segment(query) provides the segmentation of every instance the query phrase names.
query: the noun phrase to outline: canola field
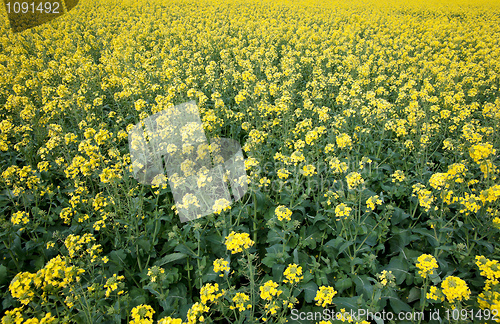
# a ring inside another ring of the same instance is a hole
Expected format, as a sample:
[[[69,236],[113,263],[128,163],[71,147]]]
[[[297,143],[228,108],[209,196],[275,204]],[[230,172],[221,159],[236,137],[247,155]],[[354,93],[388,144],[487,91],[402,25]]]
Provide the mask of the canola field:
[[[492,1],[344,1],[228,0],[108,1],[83,0],[68,13],[41,26],[13,34],[3,7],[0,20],[0,312],[1,324],[70,323],[351,323],[500,323],[500,156],[500,3]],[[218,204],[211,215],[181,223],[169,184],[143,185],[133,177],[128,139],[131,128],[150,116],[191,100],[197,104],[207,138],[223,137],[237,141],[243,149],[249,190],[237,203]],[[352,315],[361,310],[395,315],[384,319]],[[406,312],[423,312],[426,318],[396,317]],[[439,311],[441,321],[428,316]]]

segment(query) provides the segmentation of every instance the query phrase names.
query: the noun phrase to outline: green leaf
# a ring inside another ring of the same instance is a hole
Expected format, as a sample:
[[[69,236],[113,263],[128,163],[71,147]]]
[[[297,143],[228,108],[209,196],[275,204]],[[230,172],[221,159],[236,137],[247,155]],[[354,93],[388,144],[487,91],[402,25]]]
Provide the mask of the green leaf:
[[[400,229],[396,227],[392,227],[391,231],[395,234],[389,239],[389,244],[391,252],[395,253],[403,251],[404,247],[405,247],[413,241],[411,240],[416,240],[420,238],[416,235],[411,235],[411,231],[407,229],[403,230]]]
[[[172,253],[165,256],[156,262],[155,261],[155,265],[159,266],[163,266],[165,264],[169,263],[183,259],[187,257],[187,255],[183,253]]]
[[[408,302],[410,303],[420,298],[420,289],[419,289],[415,287],[411,288],[410,293],[409,291]]]
[[[323,245],[326,247],[331,247],[335,249],[339,249],[337,248],[341,246],[340,245],[344,242],[344,239],[340,236],[330,240]]]
[[[340,246],[340,247],[338,252],[336,256],[340,255],[343,252],[350,246],[354,244],[354,241],[348,241],[344,243]]]
[[[140,239],[136,241],[139,246],[146,252],[149,252],[151,249],[151,242],[148,240],[144,239]]]
[[[412,310],[410,306],[402,301],[398,298],[394,297],[389,297],[389,302],[393,310],[397,315],[397,313],[406,312],[411,312]]]
[[[43,268],[45,264],[45,260],[44,260],[43,256],[39,256],[35,261],[35,268],[38,269],[38,270]]]
[[[338,298],[333,298],[332,301],[337,307],[337,309],[341,309],[345,307],[346,311],[353,310],[356,312],[358,309],[358,297],[336,297]]]
[[[311,281],[301,287],[304,289],[305,296],[304,297],[306,302],[308,303],[312,303],[315,297],[318,290],[319,289],[317,284],[313,281]]]
[[[174,250],[190,256],[195,258],[199,258],[191,249],[184,244],[180,244],[176,246]]]
[[[7,269],[4,265],[0,265],[0,285],[8,281],[7,278]]]
[[[439,243],[435,237],[433,232],[427,229],[423,228],[414,228],[412,232],[420,234],[426,237],[429,244],[433,247],[435,247],[439,245]]]
[[[366,296],[371,296],[373,291],[373,288],[369,281],[368,276],[364,275],[358,275],[360,276],[355,276],[353,280],[356,286],[356,291],[358,295],[362,295],[363,294]]]
[[[351,287],[352,285],[352,280],[349,278],[343,278],[336,281],[335,286],[335,287],[339,294],[340,293],[345,290]]]
[[[126,257],[126,255],[123,249],[119,249],[121,250],[118,250],[110,252],[109,257],[111,260],[118,264],[123,264]]]
[[[402,209],[398,207],[395,207],[394,210],[393,214],[391,218],[391,224],[393,225],[397,225],[402,221],[407,218],[411,216]]]
[[[385,270],[390,271],[391,271],[394,276],[396,277],[396,281],[399,286],[404,280],[405,280],[407,275],[409,274],[408,269],[409,269],[407,261],[404,259],[402,255],[397,256],[399,257],[393,257],[388,265]]]

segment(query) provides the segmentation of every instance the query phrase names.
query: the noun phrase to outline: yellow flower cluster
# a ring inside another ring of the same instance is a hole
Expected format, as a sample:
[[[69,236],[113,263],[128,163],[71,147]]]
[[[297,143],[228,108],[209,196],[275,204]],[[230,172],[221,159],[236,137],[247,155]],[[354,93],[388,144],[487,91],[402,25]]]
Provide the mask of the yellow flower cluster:
[[[151,282],[155,283],[156,282],[160,282],[160,283],[165,279],[166,279],[165,271],[163,268],[156,266],[151,267],[153,268],[148,268],[148,272],[147,274],[149,277]]]
[[[477,300],[479,305],[482,309],[488,309],[493,312],[496,311],[500,311],[500,263],[496,260],[491,260],[483,256],[476,256],[475,260],[478,267],[482,276],[486,277],[485,286],[482,292],[478,296]],[[498,318],[496,322],[500,322]]]
[[[223,288],[221,292],[219,292],[219,286],[217,283],[213,284],[209,283],[205,285],[200,289],[200,293],[201,303],[205,305],[210,301],[210,302],[214,302],[219,298],[225,293],[224,289]]]
[[[83,253],[87,253],[90,257],[92,262],[96,260],[100,252],[102,252],[101,244],[95,244],[89,245],[96,241],[95,237],[88,233],[81,236],[79,235],[70,234],[66,239],[64,243],[69,253],[70,258],[74,258],[76,256],[80,257],[83,256]],[[86,249],[84,249],[84,245],[88,245]]]
[[[469,153],[474,162],[478,163],[492,155],[496,154],[496,151],[491,143],[480,143],[482,144],[477,144],[473,146],[469,149]]]
[[[131,312],[131,319],[128,324],[150,324],[154,323],[152,318],[155,312],[151,306],[149,305],[143,305],[145,304],[134,307]]]
[[[254,241],[251,240],[248,233],[236,233],[233,231],[226,237],[226,241],[225,244],[228,250],[233,254],[237,253],[250,248],[250,247],[254,245]]]
[[[182,319],[178,318],[167,317],[160,319],[158,322],[158,324],[183,324]]]
[[[435,197],[433,196],[431,191],[427,189],[425,189],[425,186],[419,183],[420,184],[417,184],[413,185],[413,196],[417,196],[419,201],[420,206],[424,208],[426,212],[430,211],[435,200]],[[434,208],[437,209],[436,205]]]
[[[434,270],[438,268],[438,265],[436,259],[432,256],[427,254],[423,254],[417,259],[417,263],[416,265],[419,270],[418,272],[421,277],[426,279],[428,275],[432,275],[434,272]]]
[[[369,209],[373,211],[376,207],[376,205],[382,205],[382,201],[378,195],[375,195],[367,199],[366,204]]]
[[[434,286],[432,286],[429,291],[426,295],[426,298],[432,300],[440,302],[442,302],[445,300],[445,296],[444,295],[440,289]]]
[[[277,289],[278,285],[279,284],[271,280],[268,280],[264,285],[260,286],[260,297],[265,300],[270,301],[274,298],[272,297],[278,297],[282,292],[281,290]]]
[[[4,316],[2,318],[2,324],[22,324],[20,323],[27,324],[48,324],[57,323],[58,319],[51,314],[50,312],[45,314],[45,316],[39,320],[39,319],[35,317],[28,319],[24,321],[22,312],[24,308],[20,307],[19,308],[15,308],[11,310],[6,311]]]
[[[230,306],[230,309],[234,310],[236,309],[242,312],[248,309],[252,308],[252,306],[249,302],[250,298],[247,294],[239,292],[232,298],[232,301],[236,304]]]
[[[25,225],[29,223],[29,215],[27,212],[23,211],[18,211],[13,214],[11,218],[11,222],[15,225]]]
[[[69,286],[72,283],[80,280],[80,275],[86,271],[84,270],[68,264],[70,263],[66,260],[61,258],[61,256],[57,256],[49,261],[45,266],[36,273],[22,272],[18,273],[11,282],[9,286],[9,290],[12,296],[18,299],[22,304],[27,305],[35,296],[40,295],[45,298],[50,294],[55,293],[59,290]],[[41,288],[42,292],[36,290]]]
[[[290,171],[287,170],[282,168],[277,171],[277,174],[280,179],[288,179],[288,178],[290,175],[291,174]]]
[[[441,284],[442,291],[446,298],[450,303],[458,302],[464,300],[468,300],[470,296],[470,291],[465,281],[457,277],[453,276],[448,276]]]
[[[285,279],[282,281],[285,283],[289,283],[294,284],[300,282],[303,278],[302,271],[302,267],[295,264],[291,264],[285,269],[284,273]]]
[[[336,174],[344,173],[348,170],[348,166],[346,162],[342,161],[336,157],[334,157],[329,159],[329,165],[332,170],[333,173]]]
[[[199,322],[204,322],[205,318],[202,314],[209,311],[209,307],[201,303],[197,302],[198,303],[193,304],[187,313],[187,320],[188,320],[187,324],[195,324]]]
[[[364,183],[364,180],[361,175],[357,172],[351,172],[346,176],[346,180],[348,185],[349,190],[355,189],[356,188]]]
[[[335,209],[335,214],[337,218],[337,221],[344,219],[344,220],[348,218],[349,217],[352,210],[352,208],[343,203],[338,204]]]
[[[213,269],[215,273],[221,272],[220,277],[223,277],[225,273],[226,273],[230,270],[229,266],[229,262],[224,260],[224,259],[221,258],[219,259],[214,260],[213,264],[214,268]]]
[[[7,186],[12,186],[12,192],[14,196],[18,196],[25,193],[26,189],[33,190],[38,189],[41,182],[41,180],[36,170],[35,170],[30,166],[24,166],[21,168],[16,165],[12,165],[2,172],[2,176],[3,180]]]
[[[302,174],[307,177],[309,177],[317,173],[316,170],[315,166],[311,165],[304,165],[302,168]]]
[[[109,298],[112,292],[118,290],[120,283],[120,281],[125,279],[125,277],[123,276],[118,276],[114,273],[113,276],[107,279],[106,284],[105,282],[104,288],[106,289],[105,296]],[[119,290],[121,291],[118,291],[118,295],[123,294],[123,290]]]
[[[316,305],[324,308],[328,305],[332,305],[332,301],[333,297],[338,293],[332,288],[334,287],[325,286],[321,286],[317,292],[315,297],[314,300],[316,301]]]
[[[400,182],[404,181],[405,177],[404,172],[401,170],[397,170],[391,175],[392,179],[393,177],[392,182],[396,182],[396,181]]]
[[[459,201],[461,205],[461,209],[458,211],[461,213],[472,213],[474,214],[478,212],[482,205],[480,197],[479,197],[474,194],[470,194],[466,192],[465,194],[464,192],[464,197],[459,197]]]
[[[348,148],[352,146],[352,140],[350,136],[347,134],[343,133],[339,135],[337,135],[336,139],[336,143],[339,148]]]
[[[286,207],[282,205],[276,207],[275,212],[276,215],[279,220],[281,221],[285,220],[290,221],[291,219],[292,211]]]
[[[231,209],[231,202],[226,199],[222,198],[217,200],[216,200],[213,207],[213,212],[217,215],[221,214],[224,211]]]
[[[384,287],[395,287],[396,284],[395,279],[396,279],[394,275],[393,276],[392,271],[383,270],[380,274],[377,274],[377,277],[381,286]]]

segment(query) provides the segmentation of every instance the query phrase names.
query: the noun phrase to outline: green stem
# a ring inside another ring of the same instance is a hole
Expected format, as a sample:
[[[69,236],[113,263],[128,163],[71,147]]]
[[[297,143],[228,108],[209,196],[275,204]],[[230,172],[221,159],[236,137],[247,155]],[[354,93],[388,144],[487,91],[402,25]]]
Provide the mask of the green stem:
[[[255,285],[254,270],[250,259],[250,255],[247,250],[246,253],[245,251],[247,257],[249,270],[250,280],[250,288],[251,288],[250,292],[251,296],[250,295],[251,302],[252,308],[251,306],[251,311],[250,322],[253,322],[254,315],[255,299]]]
[[[421,312],[422,314],[425,308],[426,300],[426,292],[428,284],[428,279],[427,276],[424,280],[424,287],[421,293],[421,304],[422,304],[421,308]],[[420,318],[418,323],[420,324],[422,319],[421,320]]]
[[[192,292],[192,287],[190,271],[190,258],[188,255],[187,262],[186,268],[187,266],[188,281],[189,291]]]
[[[254,203],[254,207],[253,224],[253,241],[256,242],[257,242],[257,202],[256,195],[257,194],[253,193]]]

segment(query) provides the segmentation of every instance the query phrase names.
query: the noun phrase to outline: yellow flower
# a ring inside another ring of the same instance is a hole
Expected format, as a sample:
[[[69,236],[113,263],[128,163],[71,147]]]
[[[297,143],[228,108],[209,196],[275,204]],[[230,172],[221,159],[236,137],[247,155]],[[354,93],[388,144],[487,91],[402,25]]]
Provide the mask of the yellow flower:
[[[327,286],[321,286],[317,292],[315,297],[314,300],[316,301],[316,305],[324,308],[328,305],[332,305],[332,301],[333,297],[338,293],[331,287]]]
[[[30,221],[28,216],[30,215],[26,212],[22,211],[17,211],[19,212],[14,213],[11,218],[11,222],[15,225],[26,225]]]
[[[153,322],[152,317],[155,312],[151,306],[142,304],[138,306],[134,307],[131,312],[131,316],[132,320],[128,322],[130,323],[128,324],[152,324]]]
[[[337,218],[337,220],[346,219],[348,218],[352,209],[353,208],[349,207],[343,203],[340,204],[335,207],[335,214]]]
[[[376,275],[379,280],[379,284],[383,287],[387,286],[389,287],[393,287],[396,285],[395,281],[395,277],[392,273],[392,271],[389,271],[383,270],[381,273]]]
[[[251,240],[248,233],[236,233],[232,231],[229,236],[226,237],[226,241],[225,244],[228,250],[233,254],[244,251],[243,250],[243,249],[247,249],[254,245],[254,241]]]
[[[347,182],[349,190],[355,189],[356,188],[364,183],[364,180],[358,172],[350,172],[346,177]]]
[[[382,204],[382,200],[380,199],[378,195],[374,195],[376,196],[373,196],[368,199],[367,198],[366,204],[369,209],[373,211],[374,210],[375,210],[376,205],[380,205]]]
[[[312,165],[304,165],[302,169],[302,172],[304,176],[309,177],[317,173],[315,167]]]
[[[458,211],[461,213],[477,213],[481,207],[481,201],[480,197],[476,196],[476,195],[465,192],[464,197],[460,197],[459,200],[461,205],[461,209]]]
[[[118,276],[115,274],[113,274],[113,275],[111,278],[107,279],[106,283],[104,286],[105,290],[106,288],[106,294],[105,292],[106,297],[110,297],[111,292],[112,292],[118,289],[118,286],[121,280],[125,279],[125,277],[123,276]]]
[[[153,268],[148,268],[148,272],[147,274],[149,277],[151,282],[160,282],[164,280],[166,278],[165,271],[163,268],[156,266],[151,267]]]
[[[351,147],[352,143],[351,137],[347,134],[343,133],[341,134],[336,136],[336,143],[338,147],[342,149],[342,148]]]
[[[275,289],[278,287],[278,283],[275,282],[271,280],[268,280],[264,285],[260,287],[260,297],[265,300],[271,301],[273,297],[278,297],[282,292],[281,290]]]
[[[222,273],[218,276],[223,277],[224,275],[224,271],[225,273],[229,272],[230,268],[229,267],[229,262],[224,260],[221,257],[220,259],[216,259],[213,263],[214,269],[213,269],[215,273],[221,272]]]
[[[23,323],[22,309],[23,308],[19,307],[11,310],[6,311],[4,316],[2,318],[2,324],[19,324]]]
[[[418,196],[419,204],[426,210],[424,211],[428,211],[430,210],[435,199],[435,198],[430,190],[425,189],[425,186],[419,183],[412,186],[413,188],[413,195],[414,195]]]
[[[302,267],[295,264],[290,264],[284,272],[284,275],[286,279],[283,280],[284,283],[297,283],[301,280],[303,279],[302,271]]]
[[[295,151],[291,154],[290,159],[290,161],[296,165],[301,162],[305,161],[305,158],[302,152],[300,151]]]
[[[487,158],[492,154],[496,154],[496,150],[494,148],[493,150],[493,145],[489,143],[480,143],[482,144],[477,144],[472,146],[469,150],[469,153],[474,162],[478,163],[482,160],[486,159]]]
[[[434,269],[438,269],[438,265],[436,259],[432,256],[427,254],[423,254],[417,259],[417,263],[416,265],[418,269],[421,269],[417,272],[421,275],[422,278],[427,278],[427,275],[431,275],[434,273]]]
[[[16,275],[10,284],[9,289],[13,297],[18,299],[22,304],[27,305],[32,300],[35,295],[35,291],[33,290],[31,285],[35,283],[34,280],[37,275],[27,272],[21,272]]]
[[[348,166],[346,162],[342,162],[336,157],[334,157],[329,160],[329,165],[332,170],[333,173],[336,174],[343,173],[347,171],[348,170]]]
[[[279,169],[277,172],[278,177],[281,179],[287,179],[289,177],[290,173],[288,170],[284,169]]]
[[[219,291],[219,287],[217,283],[213,284],[209,283],[205,284],[200,290],[200,296],[202,305],[203,304],[207,304],[208,301],[213,302],[223,295],[224,291],[223,289],[222,292],[218,293]]]
[[[225,211],[231,209],[231,203],[227,200],[223,198],[216,200],[213,207],[213,210],[216,215],[218,215],[222,213],[222,211]]]
[[[450,303],[454,303],[456,301],[468,300],[470,295],[470,291],[465,281],[457,277],[449,276],[443,281],[441,285],[443,294],[445,295],[447,299]]]
[[[209,307],[198,302],[194,304],[193,304],[187,313],[188,324],[193,324],[204,321],[204,317],[202,314],[209,311]]]
[[[332,143],[328,144],[325,147],[324,152],[327,154],[334,151],[334,144],[330,144]]]
[[[396,181],[400,182],[404,181],[405,177],[404,172],[401,170],[397,170],[391,175],[392,179],[393,177],[392,182],[396,182]]]
[[[431,176],[431,177],[429,181],[430,186],[435,189],[440,190],[444,189],[449,187],[448,180],[450,179],[450,175],[447,173],[436,173]]]
[[[182,324],[182,319],[178,318],[165,317],[165,318],[160,319],[158,322],[158,324]]]
[[[430,289],[429,293],[426,294],[426,298],[431,300],[443,302],[445,298],[441,290],[440,291],[437,287],[431,286]]]
[[[280,205],[275,209],[275,213],[279,220],[281,221],[285,220],[290,221],[291,219],[292,211],[282,205]]]
[[[233,306],[230,306],[230,309],[235,310],[233,309],[237,309],[241,312],[246,311],[244,310],[249,309],[253,306],[251,304],[247,304],[247,303],[250,299],[250,297],[246,294],[238,292],[232,299],[232,301],[237,305]]]

